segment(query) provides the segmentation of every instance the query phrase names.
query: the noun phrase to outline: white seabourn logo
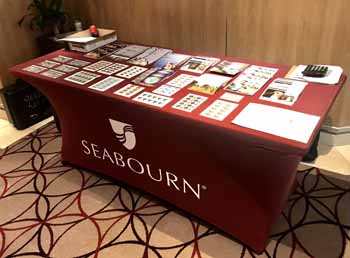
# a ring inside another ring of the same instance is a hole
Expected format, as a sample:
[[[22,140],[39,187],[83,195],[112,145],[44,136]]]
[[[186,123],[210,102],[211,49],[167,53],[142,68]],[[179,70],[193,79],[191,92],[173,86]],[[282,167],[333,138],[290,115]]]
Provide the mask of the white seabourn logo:
[[[149,179],[157,183],[160,183],[174,190],[182,192],[184,194],[191,194],[200,201],[201,199],[202,190],[207,190],[206,185],[196,184],[185,178],[177,176],[176,173],[170,172],[171,170],[162,168],[145,161],[141,162],[136,158],[131,156],[131,152],[127,154],[118,152],[95,143],[91,142],[82,138],[81,142],[84,154],[98,160],[107,162],[117,167],[126,169],[135,175],[144,175]],[[109,121],[118,141],[121,142],[126,149],[131,150],[135,148],[136,144],[136,137],[132,125],[111,119]]]
[[[109,119],[109,121],[118,141],[123,144],[123,145],[126,149],[131,150],[135,148],[136,144],[136,137],[132,125],[111,119]]]

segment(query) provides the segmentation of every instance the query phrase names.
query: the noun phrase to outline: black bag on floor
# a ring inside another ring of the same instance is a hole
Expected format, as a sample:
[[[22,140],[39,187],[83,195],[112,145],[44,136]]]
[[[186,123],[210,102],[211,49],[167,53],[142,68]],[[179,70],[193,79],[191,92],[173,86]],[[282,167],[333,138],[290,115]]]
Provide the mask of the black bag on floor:
[[[320,131],[319,131],[316,136],[314,141],[307,154],[303,157],[302,161],[305,162],[311,162],[315,160],[318,156],[318,152],[317,149],[320,136]]]
[[[18,129],[24,129],[29,127],[47,118],[52,115],[51,108],[50,104],[46,97],[43,95],[36,89],[29,84],[21,80],[17,80],[15,84],[4,88],[1,93],[2,99],[10,121]]]

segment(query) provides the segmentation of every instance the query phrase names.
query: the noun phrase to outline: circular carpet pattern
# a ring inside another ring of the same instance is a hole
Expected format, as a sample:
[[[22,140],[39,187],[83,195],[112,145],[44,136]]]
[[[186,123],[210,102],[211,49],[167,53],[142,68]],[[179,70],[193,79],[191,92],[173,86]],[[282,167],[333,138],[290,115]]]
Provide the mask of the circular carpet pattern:
[[[108,178],[100,176],[94,173],[62,164],[60,157],[61,137],[54,124],[50,124],[4,150],[0,150],[0,257],[79,257],[164,258],[236,258],[261,257],[266,258],[279,257],[283,258],[290,257],[344,258],[346,246],[350,244],[350,183],[327,176],[315,168],[298,172],[298,185],[288,202],[273,230],[265,251],[260,255],[255,253],[248,247],[237,242],[232,238],[220,232],[215,228],[153,198]]]

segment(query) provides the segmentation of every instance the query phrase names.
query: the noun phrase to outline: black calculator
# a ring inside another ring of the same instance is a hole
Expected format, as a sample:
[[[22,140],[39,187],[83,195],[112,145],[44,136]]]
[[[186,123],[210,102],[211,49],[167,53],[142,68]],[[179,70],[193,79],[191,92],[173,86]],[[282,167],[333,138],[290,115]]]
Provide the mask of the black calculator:
[[[301,73],[305,76],[312,77],[325,77],[328,71],[328,67],[327,66],[315,65],[307,65],[307,66],[303,72]]]

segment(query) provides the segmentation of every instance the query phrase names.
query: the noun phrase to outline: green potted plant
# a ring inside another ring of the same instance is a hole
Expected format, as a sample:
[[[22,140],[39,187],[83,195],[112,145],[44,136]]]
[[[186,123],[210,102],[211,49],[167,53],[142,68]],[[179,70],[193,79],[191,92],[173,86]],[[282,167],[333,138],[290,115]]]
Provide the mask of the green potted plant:
[[[21,26],[25,20],[29,19],[29,25],[32,30],[36,29],[40,29],[42,33],[49,34],[55,34],[55,35],[60,33],[60,29],[64,26],[68,19],[68,14],[64,10],[63,0],[32,0],[30,4],[28,5],[27,9],[27,13],[19,20],[18,24]]]
[[[59,45],[51,38],[59,34],[63,31],[64,27],[68,24],[70,19],[69,15],[65,12],[63,0],[32,0],[28,6],[26,14],[18,21],[19,27],[26,21],[32,30],[40,30],[41,36],[37,39],[39,47],[41,54],[45,54],[59,48],[57,45]]]

